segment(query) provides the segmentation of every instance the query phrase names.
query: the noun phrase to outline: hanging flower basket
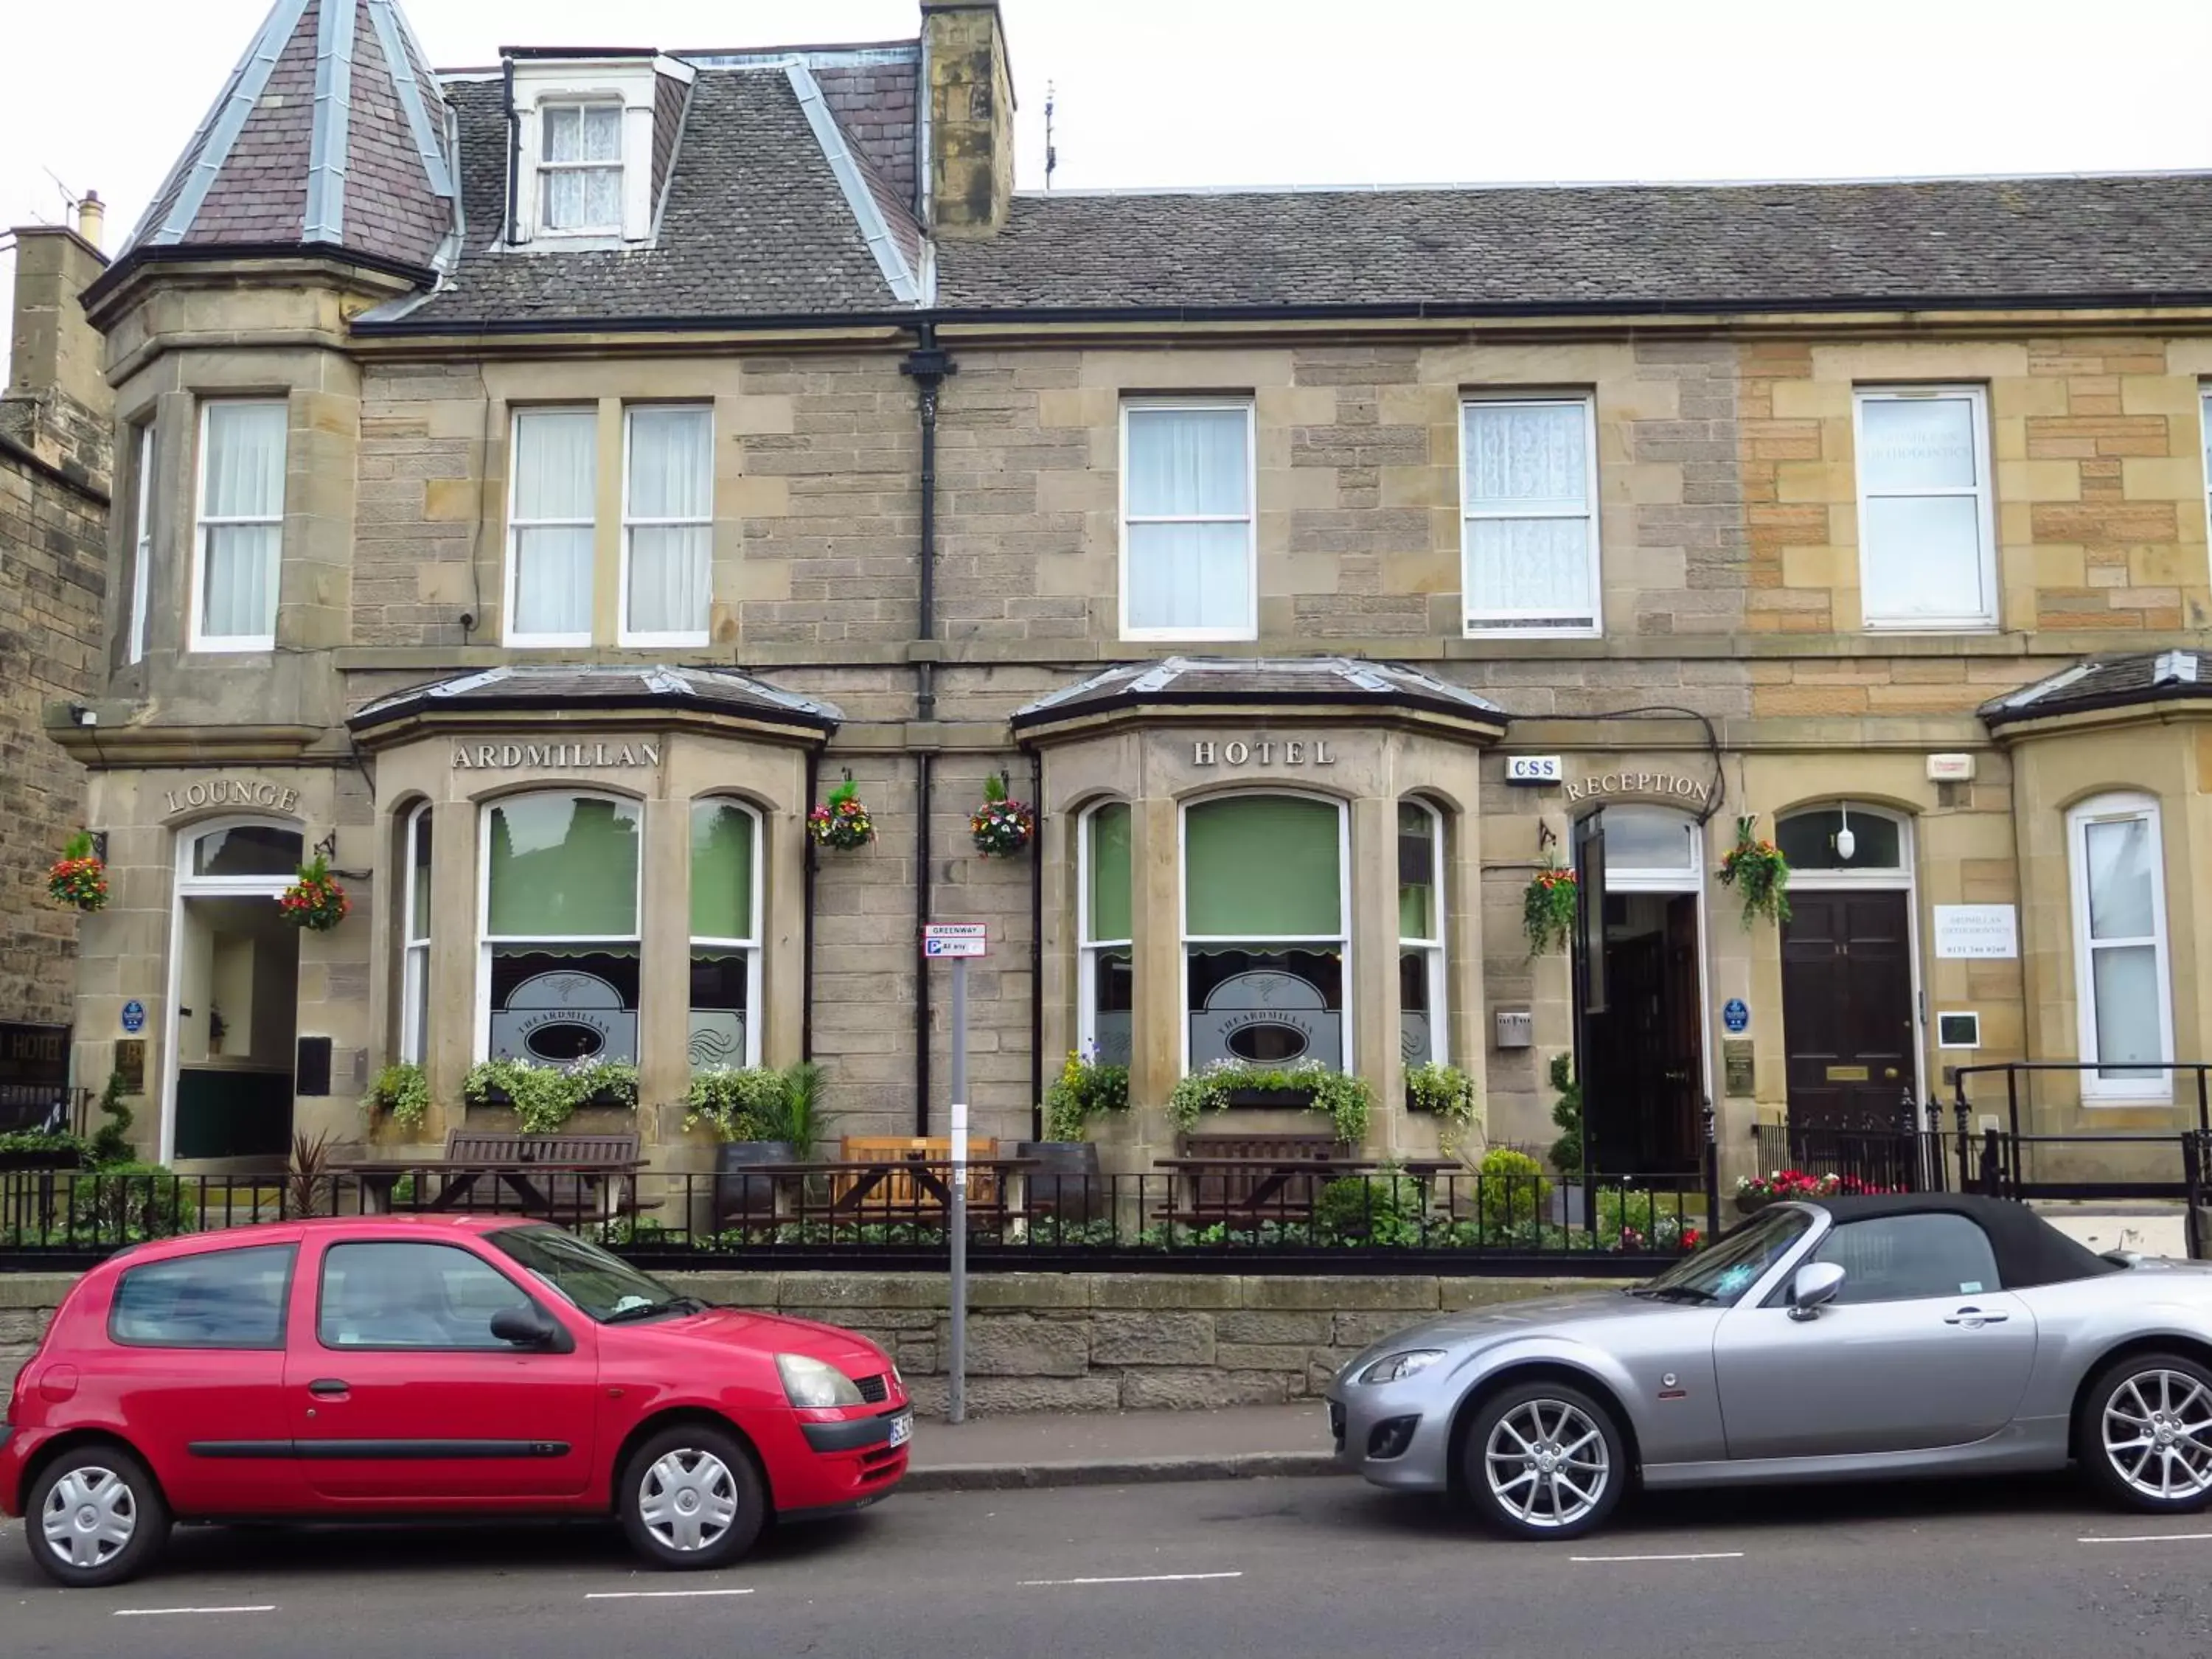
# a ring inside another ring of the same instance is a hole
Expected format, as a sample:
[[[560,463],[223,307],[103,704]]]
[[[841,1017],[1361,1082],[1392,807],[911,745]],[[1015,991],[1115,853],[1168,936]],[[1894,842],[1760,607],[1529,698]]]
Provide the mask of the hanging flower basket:
[[[987,781],[984,804],[971,817],[971,830],[977,849],[984,856],[1013,857],[1028,848],[1035,836],[1035,814],[1029,804],[1008,797],[1005,778],[995,775]]]
[[[55,901],[88,914],[105,908],[108,893],[104,862],[95,854],[90,834],[79,831],[67,843],[64,858],[49,866],[48,893]]]
[[[1573,934],[1578,910],[1578,888],[1576,872],[1571,868],[1554,866],[1540,871],[1524,890],[1523,925],[1532,956],[1565,948]]]
[[[830,796],[826,804],[814,808],[808,816],[808,832],[818,845],[837,850],[854,850],[866,845],[875,839],[874,825],[866,810],[858,799],[856,787],[848,776]]]
[[[1743,904],[1743,923],[1747,927],[1760,918],[1780,923],[1790,920],[1792,913],[1785,893],[1790,869],[1786,860],[1773,842],[1756,837],[1756,815],[1738,817],[1736,843],[1722,860],[1717,873],[1721,884],[1740,890]]]
[[[330,876],[326,859],[319,855],[310,863],[298,868],[296,880],[278,896],[280,909],[285,919],[303,928],[323,933],[336,928],[349,912],[350,901],[343,886]]]

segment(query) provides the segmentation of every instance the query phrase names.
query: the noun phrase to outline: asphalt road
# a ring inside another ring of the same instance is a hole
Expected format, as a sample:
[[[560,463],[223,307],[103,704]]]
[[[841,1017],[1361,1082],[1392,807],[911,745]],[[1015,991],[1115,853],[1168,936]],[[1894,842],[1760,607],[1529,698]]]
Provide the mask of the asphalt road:
[[[775,1534],[742,1569],[713,1577],[633,1573],[617,1535],[604,1528],[276,1532],[184,1530],[159,1575],[113,1592],[48,1589],[25,1556],[20,1522],[0,1534],[0,1653],[182,1659],[483,1656],[591,1659],[677,1654],[994,1659],[1305,1659],[1633,1656],[1956,1659],[1960,1656],[2177,1656],[2212,1651],[2212,1517],[2147,1522],[2101,1510],[2066,1482],[1832,1491],[1810,1498],[1709,1495],[1645,1500],[1608,1532],[1572,1546],[1494,1542],[1436,1502],[1376,1493],[1349,1480],[1315,1479],[898,1497],[864,1516]]]

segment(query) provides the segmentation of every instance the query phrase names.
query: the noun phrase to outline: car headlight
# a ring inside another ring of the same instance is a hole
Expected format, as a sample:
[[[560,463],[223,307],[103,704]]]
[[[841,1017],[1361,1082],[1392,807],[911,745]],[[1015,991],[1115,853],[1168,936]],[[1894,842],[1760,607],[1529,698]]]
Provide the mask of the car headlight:
[[[834,1366],[805,1355],[780,1353],[775,1358],[789,1403],[798,1407],[824,1408],[858,1406],[866,1403],[856,1382]]]
[[[1382,1384],[1401,1381],[1430,1367],[1444,1357],[1442,1350],[1414,1350],[1388,1356],[1367,1367],[1358,1380],[1365,1384]]]

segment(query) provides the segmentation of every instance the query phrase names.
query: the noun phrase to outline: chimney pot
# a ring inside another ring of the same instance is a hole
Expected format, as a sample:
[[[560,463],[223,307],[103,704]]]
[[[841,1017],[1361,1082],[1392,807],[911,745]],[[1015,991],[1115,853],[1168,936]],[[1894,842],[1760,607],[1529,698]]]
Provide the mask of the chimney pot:
[[[77,205],[78,233],[82,239],[95,249],[101,248],[104,223],[104,206],[95,191],[89,191]]]

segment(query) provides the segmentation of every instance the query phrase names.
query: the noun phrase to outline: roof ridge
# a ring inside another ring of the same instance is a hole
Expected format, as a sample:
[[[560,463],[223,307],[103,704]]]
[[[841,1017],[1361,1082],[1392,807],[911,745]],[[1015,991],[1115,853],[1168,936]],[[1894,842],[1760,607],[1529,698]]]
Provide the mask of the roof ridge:
[[[1762,177],[1739,179],[1644,179],[1480,180],[1136,185],[1016,190],[1016,198],[1027,200],[1246,196],[1434,194],[1499,191],[1720,191],[1784,189],[1819,190],[1903,185],[2106,182],[2212,178],[2212,167],[2020,173],[1842,175],[1815,177]]]

